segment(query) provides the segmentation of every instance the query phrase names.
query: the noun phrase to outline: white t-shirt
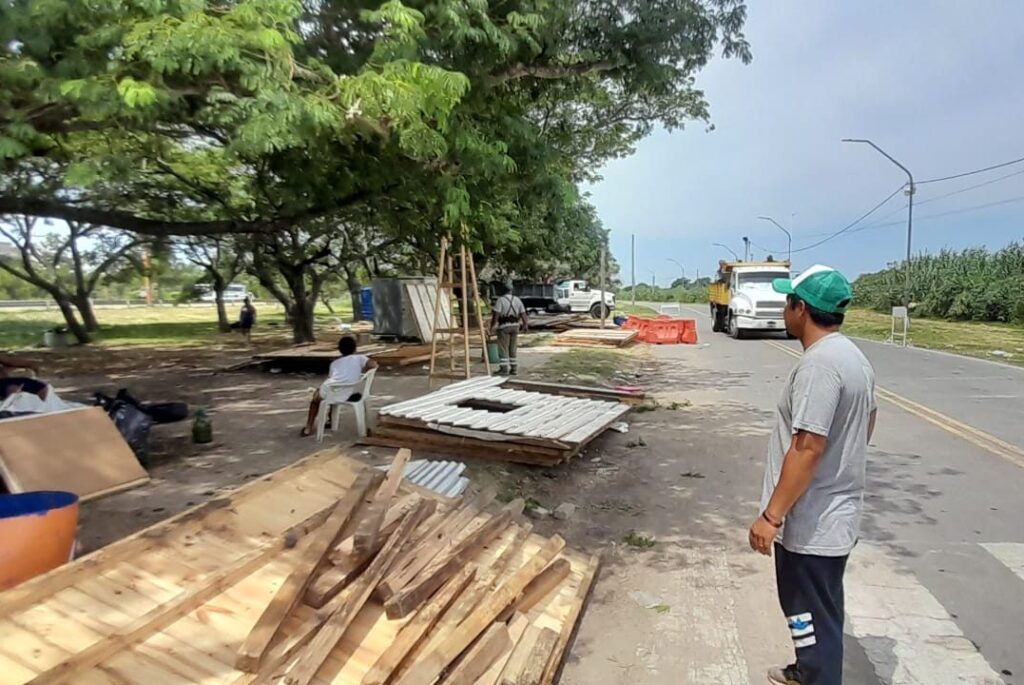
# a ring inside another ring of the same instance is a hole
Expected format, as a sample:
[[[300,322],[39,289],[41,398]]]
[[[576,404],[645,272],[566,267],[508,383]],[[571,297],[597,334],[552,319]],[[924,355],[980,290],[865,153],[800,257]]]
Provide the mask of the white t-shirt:
[[[521,299],[511,294],[505,294],[496,300],[494,307],[494,311],[498,318],[498,329],[514,329],[518,330],[520,327],[520,317],[526,313],[525,307]],[[517,320],[502,323],[501,318],[513,318]]]
[[[353,354],[351,355],[342,357],[333,361],[330,366],[328,380],[347,385],[355,385],[359,380],[363,373],[365,366],[368,361],[368,356],[360,354]]]

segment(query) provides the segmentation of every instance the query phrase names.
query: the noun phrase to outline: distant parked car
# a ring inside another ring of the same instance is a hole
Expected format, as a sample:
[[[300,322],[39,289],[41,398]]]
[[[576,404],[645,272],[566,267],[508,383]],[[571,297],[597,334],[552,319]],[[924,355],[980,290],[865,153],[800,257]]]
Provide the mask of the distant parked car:
[[[244,301],[245,298],[251,296],[245,285],[239,284],[229,284],[226,288],[223,294],[223,301],[226,303],[236,303]],[[212,289],[200,296],[200,301],[209,303],[213,303],[216,299],[215,293]]]

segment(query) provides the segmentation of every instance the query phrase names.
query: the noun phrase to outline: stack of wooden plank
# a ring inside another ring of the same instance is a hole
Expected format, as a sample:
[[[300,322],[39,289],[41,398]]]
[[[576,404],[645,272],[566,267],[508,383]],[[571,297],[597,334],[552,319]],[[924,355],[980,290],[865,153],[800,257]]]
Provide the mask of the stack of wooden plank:
[[[380,410],[377,423],[370,436],[364,439],[365,444],[400,447],[407,445],[430,451],[455,455],[551,466],[567,460],[580,453],[584,446],[631,410],[627,403],[609,400],[606,391],[598,390],[590,396],[580,387],[571,397],[545,387],[531,387],[502,376],[476,378],[454,384],[420,397],[387,406]]]
[[[590,347],[623,347],[633,342],[638,335],[638,331],[632,330],[627,331],[617,328],[596,329],[592,328],[575,328],[557,334],[553,343],[557,346]]]
[[[560,537],[540,538],[520,519],[521,501],[498,507],[486,493],[449,507],[399,481],[408,453],[401,453],[387,476],[328,450],[242,488],[228,498],[208,503],[0,595],[0,680],[5,683],[110,685],[300,683],[428,685],[432,683],[554,683],[596,572],[596,561],[566,548]]]

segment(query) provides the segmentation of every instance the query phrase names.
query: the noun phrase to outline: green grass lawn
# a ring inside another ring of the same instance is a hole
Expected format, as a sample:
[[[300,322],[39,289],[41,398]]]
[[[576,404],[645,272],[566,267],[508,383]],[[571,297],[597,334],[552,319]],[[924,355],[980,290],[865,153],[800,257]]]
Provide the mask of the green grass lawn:
[[[911,345],[1024,366],[1024,326],[996,323],[962,322],[920,318],[911,320],[909,339]],[[884,341],[890,337],[890,317],[886,314],[864,309],[854,309],[847,315],[843,331],[849,335]],[[997,351],[1009,353],[1010,357],[992,353]]]
[[[615,309],[613,315],[617,314],[621,314],[641,316],[648,316],[657,315],[656,311],[648,307],[640,305],[632,305],[628,303],[616,302]]]
[[[214,342],[219,334],[216,323],[216,312],[213,304],[204,306],[136,306],[109,308],[105,307],[97,308],[96,313],[102,330],[95,336],[98,344],[116,346],[129,345],[176,346],[188,347],[201,346]],[[41,345],[44,331],[64,324],[60,313],[55,308],[18,311],[0,310],[0,349],[19,349]],[[258,316],[253,338],[274,335],[287,335],[291,332],[285,321],[283,307],[276,303],[257,302]],[[322,306],[316,310],[318,324],[330,324],[336,319],[351,320],[351,307],[335,307],[334,315]],[[229,320],[237,316],[237,306],[228,306]]]

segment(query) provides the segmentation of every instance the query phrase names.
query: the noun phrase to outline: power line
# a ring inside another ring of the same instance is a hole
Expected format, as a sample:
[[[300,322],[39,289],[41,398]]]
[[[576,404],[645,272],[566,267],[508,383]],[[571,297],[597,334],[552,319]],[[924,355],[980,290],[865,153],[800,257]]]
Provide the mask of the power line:
[[[792,250],[793,253],[802,252],[819,246],[849,231],[887,203],[894,197],[903,190],[906,184],[902,184],[884,199],[854,221],[823,239],[819,241],[803,247],[797,248]]]
[[[953,215],[966,213],[1003,205],[1024,201],[1024,194],[1006,199],[958,209],[917,217],[922,221]],[[872,224],[849,231],[852,233],[880,228],[899,226],[903,225],[903,222],[891,222],[883,224]]]
[[[948,176],[924,180],[915,182],[915,185],[926,184],[950,180],[989,171],[1019,163],[1024,162],[1024,157],[983,168],[971,171],[955,174]]]

